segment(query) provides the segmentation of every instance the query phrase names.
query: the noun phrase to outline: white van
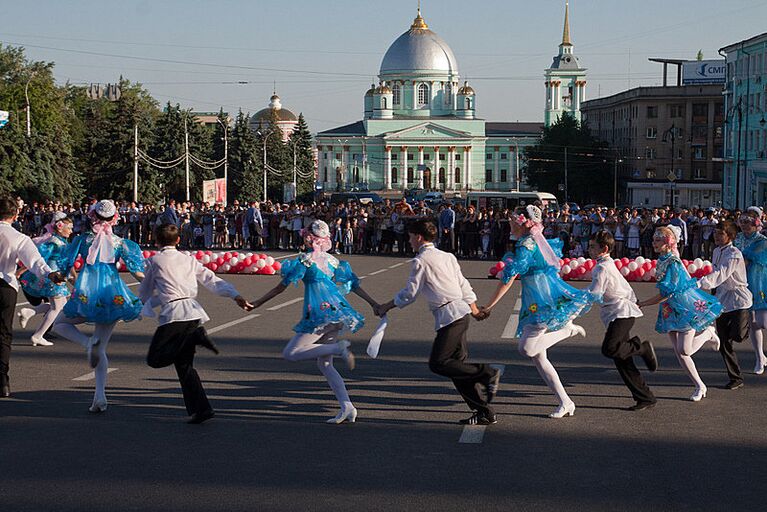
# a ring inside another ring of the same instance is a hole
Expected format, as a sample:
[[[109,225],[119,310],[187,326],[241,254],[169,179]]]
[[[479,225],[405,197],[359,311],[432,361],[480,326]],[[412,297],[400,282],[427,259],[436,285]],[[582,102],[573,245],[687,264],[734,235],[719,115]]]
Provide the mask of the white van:
[[[514,191],[510,192],[494,191],[480,191],[467,193],[467,205],[474,205],[477,209],[493,207],[494,210],[500,210],[507,209],[512,210],[518,207],[539,202],[544,205],[544,211],[552,210],[559,214],[559,206],[556,197],[552,194],[544,192],[518,192]]]

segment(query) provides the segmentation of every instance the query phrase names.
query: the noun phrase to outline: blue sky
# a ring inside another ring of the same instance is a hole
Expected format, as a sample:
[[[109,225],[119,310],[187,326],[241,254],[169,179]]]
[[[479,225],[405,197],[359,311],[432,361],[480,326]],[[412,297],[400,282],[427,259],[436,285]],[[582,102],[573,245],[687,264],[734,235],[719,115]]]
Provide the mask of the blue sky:
[[[416,0],[334,0],[330,1],[198,0],[66,0],[1,0],[0,42],[25,45],[29,58],[56,62],[56,80],[76,83],[115,82],[120,75],[143,83],[160,102],[168,101],[199,110],[256,111],[266,106],[275,80],[285,108],[304,113],[313,132],[361,119],[363,94],[377,73],[385,50],[409,26],[416,13]],[[648,57],[693,58],[701,48],[706,58],[716,58],[718,47],[767,31],[767,0],[571,0],[571,31],[576,53],[589,72],[587,96],[593,98],[618,92],[632,86],[661,84],[661,66],[647,61]],[[430,27],[447,41],[456,55],[461,76],[468,77],[477,94],[479,116],[494,121],[541,121],[543,116],[543,70],[549,65],[561,39],[565,0],[422,0],[422,13]]]

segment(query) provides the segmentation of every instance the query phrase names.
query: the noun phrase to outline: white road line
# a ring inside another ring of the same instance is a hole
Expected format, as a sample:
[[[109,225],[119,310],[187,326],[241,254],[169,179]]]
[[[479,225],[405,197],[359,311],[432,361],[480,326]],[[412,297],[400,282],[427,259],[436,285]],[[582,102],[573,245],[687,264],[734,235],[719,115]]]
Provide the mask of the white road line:
[[[90,372],[90,373],[71,379],[74,381],[85,381],[94,380],[95,378],[95,372]],[[108,368],[107,373],[111,373],[118,370],[118,368]]]
[[[389,269],[393,269],[401,266],[405,264],[401,262],[396,264],[395,264],[388,267]]]
[[[275,260],[279,260],[287,258],[294,256],[296,256],[301,253],[293,253],[295,254],[291,254],[283,256],[281,256],[276,258],[272,258]]]
[[[372,276],[373,276],[384,272],[388,270],[388,268],[384,268],[377,271],[372,272],[369,274],[367,275]]]
[[[505,327],[501,336],[502,339],[512,339],[516,337],[516,331],[518,326],[520,307],[521,309],[521,296],[516,301],[511,315]]]
[[[463,430],[460,438],[458,442],[465,444],[478,444],[482,443],[486,427],[485,425],[466,425]]]
[[[302,301],[305,300],[301,297],[295,299],[267,308],[267,311],[275,311]]]
[[[218,332],[222,331],[228,328],[261,316],[260,314],[251,314],[241,318],[231,321],[207,330],[208,334],[214,334]]]

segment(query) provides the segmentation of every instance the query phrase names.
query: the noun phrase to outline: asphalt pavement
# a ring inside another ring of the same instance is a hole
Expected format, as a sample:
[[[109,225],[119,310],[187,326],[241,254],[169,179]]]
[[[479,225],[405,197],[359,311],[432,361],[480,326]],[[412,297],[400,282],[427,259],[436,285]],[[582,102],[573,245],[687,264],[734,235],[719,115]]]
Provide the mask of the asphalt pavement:
[[[751,374],[755,358],[748,343],[738,347],[747,385],[733,392],[719,388],[728,381],[719,354],[706,347],[693,357],[710,392],[700,404],[687,401],[694,387],[679,367],[667,339],[653,331],[657,309],[649,307],[634,332],[654,342],[661,363],[658,372],[644,375],[660,400],[656,408],[635,413],[624,410],[633,403],[612,364],[599,350],[604,330],[595,308],[579,321],[588,337],[565,340],[548,352],[577,408],[574,417],[555,420],[546,417],[558,405],[530,362],[518,354],[512,334],[519,290],[517,283],[488,321],[472,323],[469,334],[471,359],[506,365],[496,405],[500,417],[497,425],[466,428],[456,422],[469,413],[448,380],[429,373],[427,361],[434,333],[433,319],[422,299],[407,309],[393,311],[378,359],[365,356],[366,343],[378,322],[364,301],[352,295],[350,302],[367,316],[366,326],[351,337],[358,367],[351,373],[337,360],[359,414],[356,424],[328,425],[324,420],[336,414],[338,406],[314,362],[283,361],[280,353],[300,315],[303,287],[293,287],[257,311],[245,314],[233,302],[202,291],[199,297],[212,319],[206,326],[222,350],[220,357],[200,351],[196,365],[218,416],[203,425],[188,425],[174,369],[150,369],[143,360],[156,324],[152,319],[118,325],[109,347],[109,410],[101,415],[88,414],[94,382],[82,348],[59,338],[53,347],[32,347],[28,337],[40,319],[33,319],[25,331],[16,327],[11,370],[12,399],[0,400],[0,509],[12,511],[315,511],[336,510],[503,511],[732,510],[761,508],[767,493],[767,478],[762,463],[767,460],[767,378]],[[389,300],[408,278],[409,266],[405,258],[348,256],[365,289],[379,301]],[[488,262],[460,262],[482,303],[489,298],[498,281],[485,279]],[[279,282],[276,276],[227,276],[245,297],[255,298]],[[655,294],[653,284],[632,284],[641,300]]]

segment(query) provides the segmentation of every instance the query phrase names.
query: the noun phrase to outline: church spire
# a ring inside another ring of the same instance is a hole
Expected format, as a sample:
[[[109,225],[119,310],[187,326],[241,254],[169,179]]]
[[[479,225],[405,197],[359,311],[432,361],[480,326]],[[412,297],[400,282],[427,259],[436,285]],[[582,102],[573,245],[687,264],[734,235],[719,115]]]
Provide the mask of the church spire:
[[[428,29],[428,26],[423,18],[422,19],[420,8],[420,0],[418,2],[417,16],[414,20],[413,24],[411,25],[411,29]]]
[[[569,14],[569,0],[566,3],[565,17],[564,22],[563,37],[561,45],[564,46],[573,46],[570,37]]]

